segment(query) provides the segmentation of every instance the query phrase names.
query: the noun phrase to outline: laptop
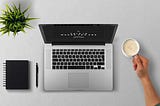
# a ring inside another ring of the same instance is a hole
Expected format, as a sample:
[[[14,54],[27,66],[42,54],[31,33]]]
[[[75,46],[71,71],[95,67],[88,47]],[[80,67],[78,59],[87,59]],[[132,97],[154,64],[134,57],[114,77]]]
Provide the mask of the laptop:
[[[117,24],[38,24],[45,44],[44,47],[44,91],[72,91],[76,90],[85,91],[98,91],[113,90],[113,47],[112,43],[118,26]]]

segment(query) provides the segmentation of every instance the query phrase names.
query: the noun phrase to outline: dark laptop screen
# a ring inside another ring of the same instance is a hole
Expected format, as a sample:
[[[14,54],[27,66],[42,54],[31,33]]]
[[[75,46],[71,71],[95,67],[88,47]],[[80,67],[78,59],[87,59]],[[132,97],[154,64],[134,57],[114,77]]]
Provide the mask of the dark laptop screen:
[[[45,43],[62,44],[96,44],[112,43],[116,30],[118,25],[116,24],[40,24],[39,26],[42,33],[43,37]]]

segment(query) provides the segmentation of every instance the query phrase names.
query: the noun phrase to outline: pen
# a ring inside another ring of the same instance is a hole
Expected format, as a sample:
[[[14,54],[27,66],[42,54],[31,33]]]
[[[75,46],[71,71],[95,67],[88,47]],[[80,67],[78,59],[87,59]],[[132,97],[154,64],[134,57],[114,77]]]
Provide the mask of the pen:
[[[36,86],[38,89],[38,63],[36,63]]]

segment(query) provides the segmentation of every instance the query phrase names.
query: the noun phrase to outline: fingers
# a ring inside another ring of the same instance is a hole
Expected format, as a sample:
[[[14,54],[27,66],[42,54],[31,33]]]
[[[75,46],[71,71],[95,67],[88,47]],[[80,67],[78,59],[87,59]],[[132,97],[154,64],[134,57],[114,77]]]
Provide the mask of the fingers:
[[[148,62],[148,59],[141,55],[139,55],[139,58],[144,62]]]
[[[134,71],[135,70],[137,69],[137,64],[133,64]]]
[[[135,58],[135,60],[137,67],[136,65],[136,70],[140,70],[143,69],[143,65],[141,60],[139,56],[137,55],[133,58]]]
[[[132,61],[134,70],[138,69],[137,68],[137,64],[135,60],[135,58],[133,58]]]

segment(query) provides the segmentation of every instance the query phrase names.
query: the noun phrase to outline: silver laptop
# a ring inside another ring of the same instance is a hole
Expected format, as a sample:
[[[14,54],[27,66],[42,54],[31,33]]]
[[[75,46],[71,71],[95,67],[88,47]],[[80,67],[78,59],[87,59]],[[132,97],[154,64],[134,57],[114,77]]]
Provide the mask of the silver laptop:
[[[116,24],[40,24],[39,26],[45,43],[44,48],[44,87],[45,91],[62,91],[83,90],[90,91],[94,90],[98,90],[102,91],[107,90],[113,90],[113,47],[112,42],[114,38],[118,25]]]

